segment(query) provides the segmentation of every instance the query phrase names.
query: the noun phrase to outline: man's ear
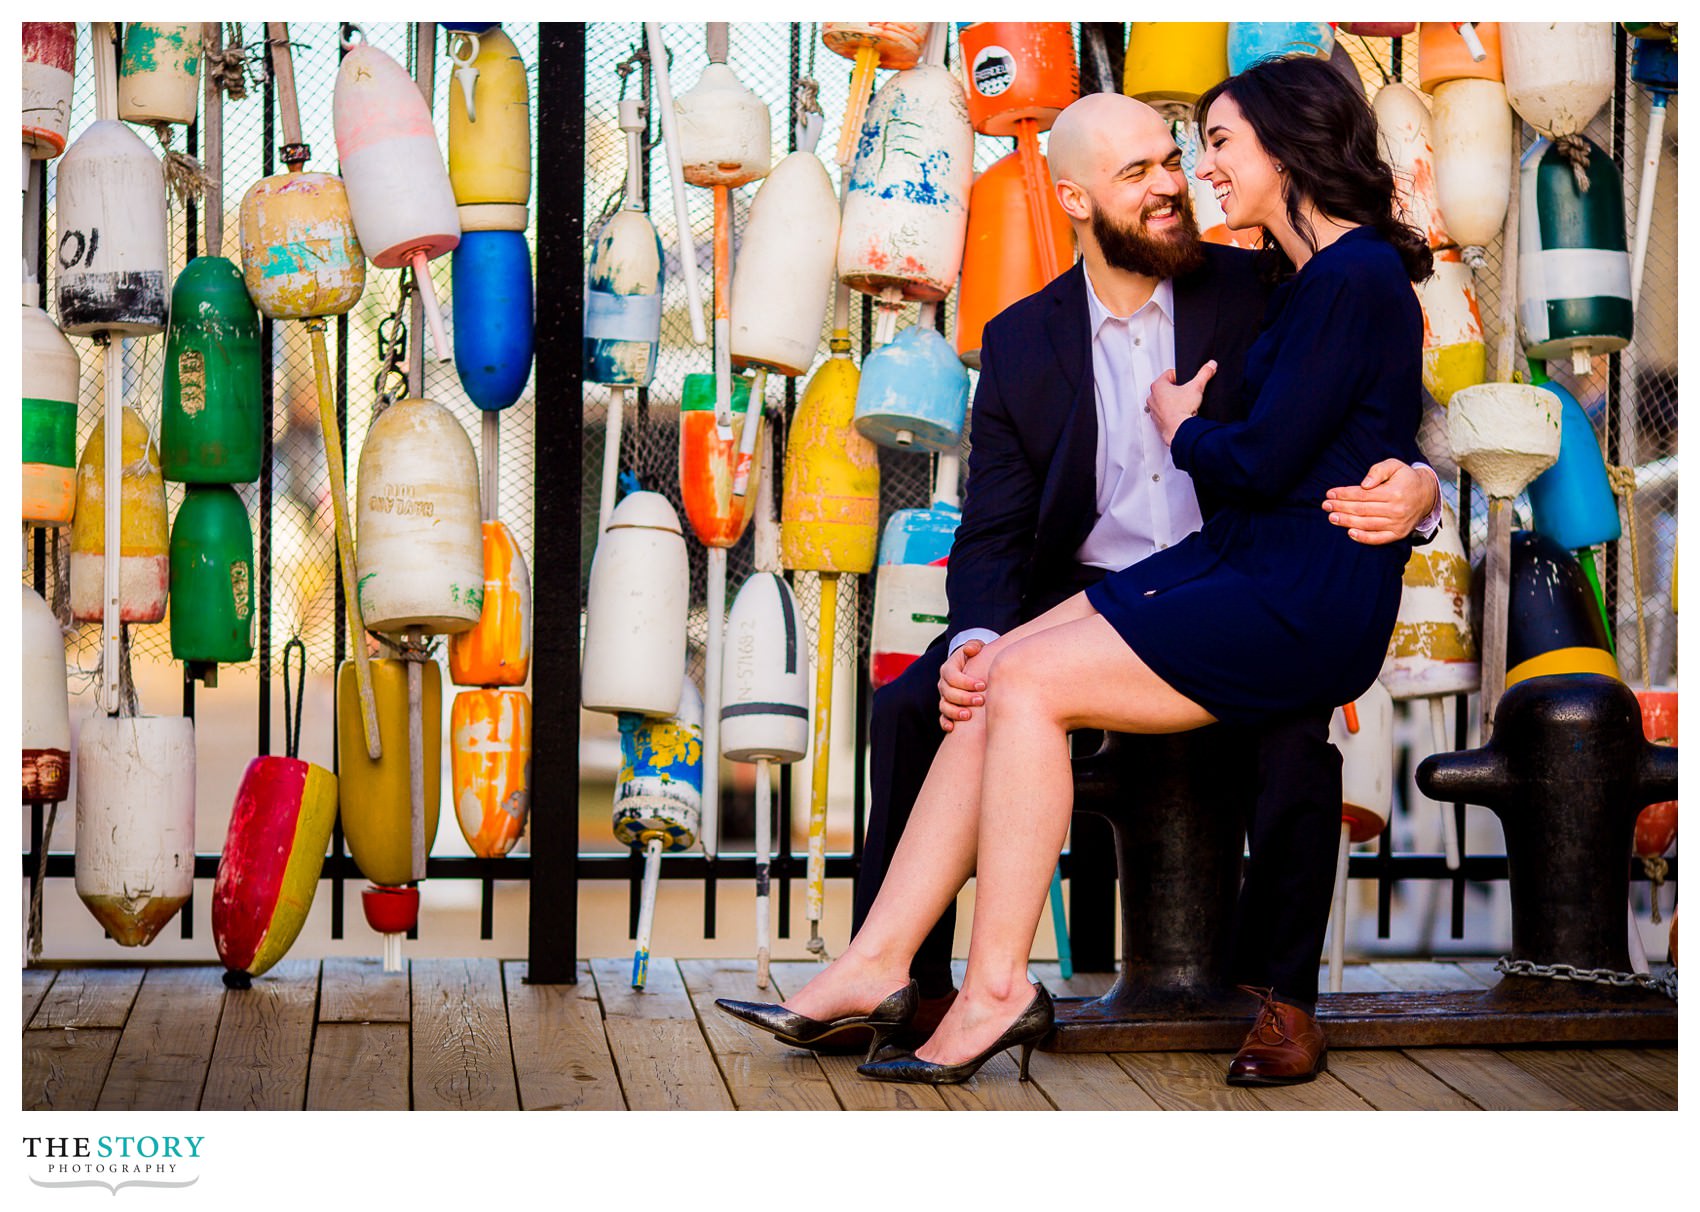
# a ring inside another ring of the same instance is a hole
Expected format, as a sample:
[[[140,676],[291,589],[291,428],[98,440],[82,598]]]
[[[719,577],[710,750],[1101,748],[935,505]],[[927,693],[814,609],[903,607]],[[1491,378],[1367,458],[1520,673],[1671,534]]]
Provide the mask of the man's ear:
[[[1084,223],[1090,219],[1089,203],[1084,190],[1076,183],[1066,178],[1055,182],[1056,196],[1064,212],[1071,218]]]

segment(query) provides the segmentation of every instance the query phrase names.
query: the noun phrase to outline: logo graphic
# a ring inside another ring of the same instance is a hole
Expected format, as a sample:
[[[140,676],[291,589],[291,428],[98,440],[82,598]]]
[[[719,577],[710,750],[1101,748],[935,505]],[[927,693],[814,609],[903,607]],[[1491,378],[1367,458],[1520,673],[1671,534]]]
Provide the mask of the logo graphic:
[[[971,78],[975,90],[984,97],[995,97],[1007,91],[1015,81],[1017,68],[1013,57],[1004,47],[991,45],[981,49],[975,56],[971,70]]]
[[[141,1135],[133,1136],[67,1137],[22,1137],[26,1159],[39,1164],[30,1167],[38,1172],[27,1175],[33,1185],[42,1188],[99,1187],[115,1195],[123,1188],[187,1188],[199,1182],[200,1175],[188,1173],[202,1157],[203,1136]]]

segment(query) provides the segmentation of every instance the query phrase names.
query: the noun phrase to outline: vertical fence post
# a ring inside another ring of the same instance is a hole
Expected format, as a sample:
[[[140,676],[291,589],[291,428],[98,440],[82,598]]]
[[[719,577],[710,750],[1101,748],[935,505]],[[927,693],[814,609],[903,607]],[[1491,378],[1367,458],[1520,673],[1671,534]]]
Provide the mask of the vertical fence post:
[[[577,962],[579,683],[581,579],[583,396],[582,360],[584,244],[586,25],[550,22],[540,25],[538,78],[537,275],[535,536],[534,759],[528,957],[532,983],[575,983]]]

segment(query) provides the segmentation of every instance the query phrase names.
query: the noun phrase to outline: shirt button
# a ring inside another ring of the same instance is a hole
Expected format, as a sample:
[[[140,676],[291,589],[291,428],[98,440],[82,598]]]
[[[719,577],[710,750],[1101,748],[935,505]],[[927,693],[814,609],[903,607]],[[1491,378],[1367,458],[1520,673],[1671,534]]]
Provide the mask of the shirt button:
[[[1157,473],[1153,473],[1151,478],[1153,482],[1160,482],[1161,476]]]
[[[1135,337],[1133,342],[1136,347],[1142,346],[1142,338],[1138,337]]]
[[[1164,550],[1169,545],[1164,542],[1159,542],[1155,545],[1157,550]]]

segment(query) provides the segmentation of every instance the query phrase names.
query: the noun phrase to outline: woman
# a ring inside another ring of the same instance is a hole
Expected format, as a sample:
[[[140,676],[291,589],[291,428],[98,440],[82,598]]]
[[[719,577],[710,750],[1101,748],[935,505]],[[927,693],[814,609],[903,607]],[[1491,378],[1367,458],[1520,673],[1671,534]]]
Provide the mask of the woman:
[[[961,1082],[998,1050],[1020,1045],[1023,1062],[1053,1024],[1049,997],[1026,981],[1028,955],[1072,807],[1067,731],[1169,732],[1352,701],[1376,678],[1395,619],[1408,543],[1366,548],[1332,525],[1318,505],[1329,487],[1388,456],[1414,462],[1420,396],[1421,316],[1411,285],[1431,270],[1424,239],[1395,218],[1393,174],[1379,156],[1375,121],[1362,95],[1320,61],[1278,60],[1259,65],[1211,90],[1197,108],[1205,148],[1197,175],[1214,186],[1232,228],[1262,227],[1275,267],[1290,274],[1271,299],[1263,330],[1246,358],[1245,387],[1254,400],[1245,423],[1219,424],[1195,416],[1213,363],[1188,384],[1160,380],[1147,403],[1178,467],[1231,503],[1195,535],[1120,572],[987,646],[967,667],[986,682],[984,710],[950,726],[871,912],[843,956],[780,1007],[721,1002],[727,1011],[792,1043],[816,1044],[853,1025],[871,1025],[878,1042],[914,1012],[909,962],[926,931],[972,873],[979,877],[968,967],[960,994],[932,1036],[915,1053],[863,1065],[861,1073],[890,1081]]]

